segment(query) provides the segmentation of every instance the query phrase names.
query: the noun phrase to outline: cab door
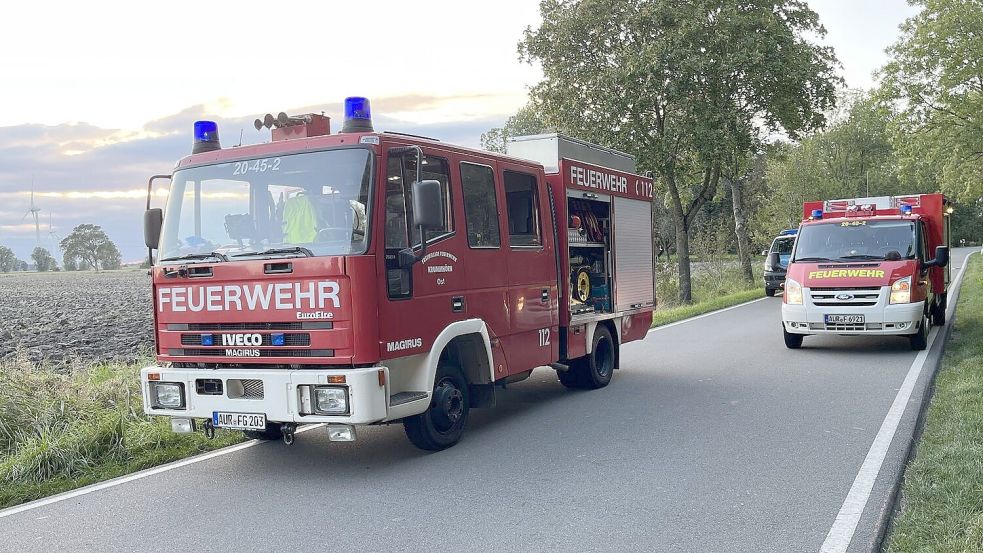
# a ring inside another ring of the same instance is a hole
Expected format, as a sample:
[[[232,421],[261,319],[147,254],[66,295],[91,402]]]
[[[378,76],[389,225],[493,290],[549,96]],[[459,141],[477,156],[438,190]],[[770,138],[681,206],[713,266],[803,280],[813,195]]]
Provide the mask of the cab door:
[[[526,167],[501,164],[501,175],[504,191],[507,238],[507,276],[510,329],[505,349],[510,375],[554,362],[558,357],[558,309],[557,264],[552,228],[553,222],[545,185],[540,175]]]

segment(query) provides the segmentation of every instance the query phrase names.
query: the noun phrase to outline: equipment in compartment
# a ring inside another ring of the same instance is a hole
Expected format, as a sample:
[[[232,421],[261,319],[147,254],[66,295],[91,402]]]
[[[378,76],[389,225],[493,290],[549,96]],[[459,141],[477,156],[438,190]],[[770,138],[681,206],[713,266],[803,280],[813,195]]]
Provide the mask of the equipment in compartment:
[[[573,315],[595,312],[611,312],[610,290],[609,249],[610,209],[606,202],[569,198],[568,202],[569,214],[568,227],[571,310]]]

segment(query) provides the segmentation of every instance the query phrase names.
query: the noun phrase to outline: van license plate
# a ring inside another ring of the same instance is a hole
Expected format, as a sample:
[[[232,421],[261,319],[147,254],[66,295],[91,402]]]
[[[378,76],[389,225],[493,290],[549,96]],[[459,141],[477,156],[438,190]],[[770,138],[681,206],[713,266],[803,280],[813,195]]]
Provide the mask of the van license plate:
[[[213,426],[219,428],[227,428],[249,430],[264,430],[266,427],[266,421],[265,414],[251,414],[239,413],[219,412],[213,412]]]
[[[865,315],[825,315],[825,324],[865,324]]]

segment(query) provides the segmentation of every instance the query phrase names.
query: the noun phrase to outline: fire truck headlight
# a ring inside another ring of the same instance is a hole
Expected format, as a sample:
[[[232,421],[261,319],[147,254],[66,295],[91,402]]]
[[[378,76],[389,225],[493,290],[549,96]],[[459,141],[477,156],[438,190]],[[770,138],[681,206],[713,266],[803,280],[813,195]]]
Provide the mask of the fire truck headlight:
[[[332,387],[325,386],[314,388],[314,411],[319,414],[338,415],[349,414],[348,390],[344,387]]]
[[[181,383],[165,382],[150,382],[153,407],[168,409],[185,409],[184,385]]]
[[[898,280],[893,283],[891,289],[890,304],[901,304],[910,303],[911,299],[911,286],[912,278],[909,276]]]
[[[786,279],[784,299],[786,304],[793,305],[801,305],[803,302],[802,285],[793,279]]]

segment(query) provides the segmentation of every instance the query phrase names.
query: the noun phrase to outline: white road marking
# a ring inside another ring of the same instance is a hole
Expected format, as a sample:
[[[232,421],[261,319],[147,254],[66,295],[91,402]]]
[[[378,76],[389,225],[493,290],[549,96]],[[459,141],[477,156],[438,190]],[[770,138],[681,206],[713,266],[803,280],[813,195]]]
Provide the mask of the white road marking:
[[[931,331],[926,348],[916,356],[899,391],[880,428],[821,548],[819,553],[841,553],[846,552],[855,534],[857,526],[869,500],[872,489],[894,437],[915,385],[923,369],[929,353],[941,329],[937,327]],[[958,298],[959,287],[972,251],[963,261],[958,277],[950,288],[954,292],[949,299],[947,318],[950,325]]]
[[[742,307],[768,299],[767,297],[762,297],[757,299],[720,309],[696,316],[688,318],[665,325],[653,328],[648,331],[648,333],[665,329],[704,318],[727,311]]]
[[[106,481],[79,488],[71,491],[8,508],[0,511],[0,518],[31,510],[110,488],[189,465],[198,463],[240,451],[257,445],[264,442],[260,440],[252,440],[220,449],[204,454],[162,465]],[[298,434],[321,427],[324,424],[316,424],[299,428],[295,433]]]

